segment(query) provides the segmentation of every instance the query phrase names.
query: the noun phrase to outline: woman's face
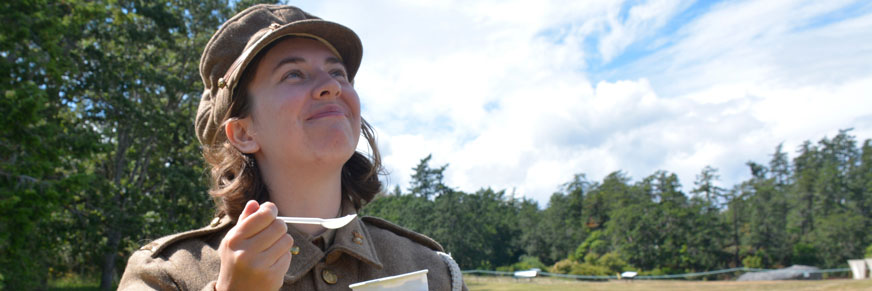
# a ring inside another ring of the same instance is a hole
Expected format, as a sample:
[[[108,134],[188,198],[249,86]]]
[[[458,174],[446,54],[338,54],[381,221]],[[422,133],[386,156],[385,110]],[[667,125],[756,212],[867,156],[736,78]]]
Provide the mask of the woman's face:
[[[361,128],[360,105],[359,99],[347,76],[344,64],[321,42],[306,38],[290,38],[281,41],[272,47],[263,57],[254,71],[255,75],[248,87],[248,95],[251,99],[250,134],[260,148],[254,155],[259,159],[264,159],[269,163],[282,166],[309,165],[313,163],[343,165],[353,154],[357,146]]]

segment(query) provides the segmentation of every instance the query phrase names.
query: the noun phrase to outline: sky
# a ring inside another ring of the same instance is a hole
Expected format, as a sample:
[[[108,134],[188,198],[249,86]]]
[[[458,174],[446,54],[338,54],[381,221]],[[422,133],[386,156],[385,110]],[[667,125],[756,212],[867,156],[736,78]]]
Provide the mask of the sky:
[[[387,175],[384,180],[388,188],[407,189],[413,167],[430,153],[433,167],[448,164],[444,180],[450,187],[470,193],[487,186],[546,205],[550,196],[580,172],[592,181],[600,181],[611,172],[622,171],[636,182],[660,169],[677,174],[685,192],[689,193],[698,174],[707,164],[718,169],[720,186],[728,188],[751,177],[746,162],[767,163],[780,143],[793,159],[800,143],[837,135],[839,129],[849,129],[861,141],[872,138],[872,1],[691,1],[669,0],[639,1],[410,1],[303,1],[290,3],[322,18],[348,26],[361,37],[364,49],[362,64],[354,84],[362,103],[362,116],[374,126]]]

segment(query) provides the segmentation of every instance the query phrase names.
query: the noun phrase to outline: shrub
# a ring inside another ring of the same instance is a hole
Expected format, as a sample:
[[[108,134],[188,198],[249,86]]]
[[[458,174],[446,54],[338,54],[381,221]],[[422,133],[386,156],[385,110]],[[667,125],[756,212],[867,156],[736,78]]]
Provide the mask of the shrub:
[[[608,275],[612,275],[615,273],[603,266],[600,266],[588,263],[573,263],[571,267],[569,274],[576,275],[588,275],[597,276]]]
[[[548,270],[547,266],[538,259],[538,257],[532,256],[522,255],[519,260],[520,261],[508,266],[499,267],[495,270],[500,271],[512,272],[522,270],[528,270],[534,268],[538,268],[541,270]]]
[[[754,255],[749,255],[751,256],[746,256],[742,261],[744,267],[751,268],[763,268],[762,258],[758,256]]]
[[[610,252],[600,257],[597,261],[597,265],[606,268],[612,272],[610,273],[619,273],[631,269],[627,262],[623,260],[617,252]]]
[[[578,264],[577,262],[568,258],[557,262],[547,270],[552,273],[568,274],[571,270],[573,265]]]
[[[817,248],[812,245],[805,243],[800,242],[793,246],[793,252],[791,262],[793,264],[806,265],[813,266],[818,264],[819,262],[817,255],[818,251]]]
[[[601,254],[607,251],[609,244],[608,242],[604,240],[604,236],[601,231],[597,230],[592,232],[576,249],[574,253],[570,254],[570,260],[577,260],[586,259],[587,255],[594,254]]]

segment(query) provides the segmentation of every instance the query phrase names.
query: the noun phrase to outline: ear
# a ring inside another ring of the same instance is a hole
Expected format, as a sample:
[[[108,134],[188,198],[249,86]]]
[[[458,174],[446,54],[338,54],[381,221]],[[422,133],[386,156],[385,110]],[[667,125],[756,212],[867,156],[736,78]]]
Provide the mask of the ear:
[[[226,136],[229,142],[240,151],[244,153],[249,154],[257,152],[260,148],[259,144],[255,138],[251,129],[251,121],[250,116],[242,119],[234,119],[228,120],[225,124],[225,130]]]

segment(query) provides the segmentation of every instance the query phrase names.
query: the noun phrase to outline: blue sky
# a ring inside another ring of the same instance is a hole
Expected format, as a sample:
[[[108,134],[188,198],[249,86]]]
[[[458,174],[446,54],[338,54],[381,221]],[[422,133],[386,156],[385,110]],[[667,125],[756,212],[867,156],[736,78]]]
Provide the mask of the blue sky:
[[[596,181],[614,171],[622,170],[636,181],[661,169],[677,173],[688,193],[697,174],[708,164],[720,170],[721,185],[729,187],[751,176],[744,163],[750,160],[765,163],[779,142],[791,153],[801,142],[835,135],[839,129],[851,128],[860,141],[872,137],[872,2],[865,1],[463,1],[384,1],[303,1],[294,4],[322,18],[344,24],[359,33],[364,45],[364,58],[355,85],[362,100],[364,117],[374,125],[388,172],[387,183],[406,189],[413,165],[432,152],[434,165],[449,164],[446,179],[449,185],[468,192],[489,186],[546,203],[550,195],[579,172]]]

